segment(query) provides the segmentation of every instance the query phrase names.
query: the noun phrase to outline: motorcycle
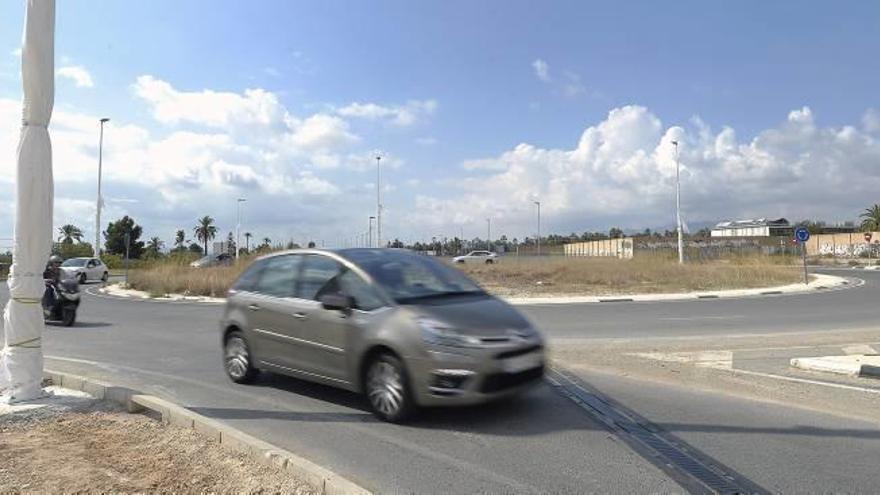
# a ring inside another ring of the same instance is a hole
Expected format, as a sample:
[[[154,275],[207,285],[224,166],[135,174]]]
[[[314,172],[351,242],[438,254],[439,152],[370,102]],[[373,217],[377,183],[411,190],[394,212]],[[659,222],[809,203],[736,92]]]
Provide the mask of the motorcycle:
[[[56,283],[46,282],[46,291],[52,291],[53,296],[50,301],[45,296],[42,303],[45,321],[60,322],[63,326],[70,327],[75,323],[77,310],[80,303],[80,295],[78,283],[75,279],[64,279]]]

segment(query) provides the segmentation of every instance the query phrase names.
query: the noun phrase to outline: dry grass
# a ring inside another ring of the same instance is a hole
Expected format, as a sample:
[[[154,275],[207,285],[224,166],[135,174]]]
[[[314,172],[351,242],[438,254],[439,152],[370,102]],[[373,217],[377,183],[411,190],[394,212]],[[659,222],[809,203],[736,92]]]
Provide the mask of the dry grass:
[[[233,266],[194,268],[183,262],[166,261],[147,268],[131,271],[129,275],[129,284],[131,288],[148,292],[153,296],[160,297],[169,294],[180,294],[219,297],[225,297],[226,292],[230,286],[247,266],[248,262],[243,261]]]
[[[459,265],[463,270],[478,281],[488,290],[498,295],[520,297],[558,295],[605,295],[643,293],[665,293],[767,287],[795,283],[801,280],[802,273],[790,260],[783,258],[751,257],[703,262],[691,262],[680,266],[674,258],[642,256],[629,260],[610,258],[546,258],[542,259],[509,257],[494,265]]]
[[[682,266],[673,258],[644,256],[629,260],[606,258],[537,258],[508,256],[495,265],[456,265],[495,295],[517,297],[560,295],[608,295],[632,293],[665,293],[766,287],[800,282],[802,273],[791,258],[748,257],[702,262],[690,262]],[[132,271],[129,278],[131,287],[158,296],[169,294],[181,294],[223,297],[229,287],[248,264],[248,260],[243,260],[237,266],[194,269],[181,262],[167,261],[144,269]]]

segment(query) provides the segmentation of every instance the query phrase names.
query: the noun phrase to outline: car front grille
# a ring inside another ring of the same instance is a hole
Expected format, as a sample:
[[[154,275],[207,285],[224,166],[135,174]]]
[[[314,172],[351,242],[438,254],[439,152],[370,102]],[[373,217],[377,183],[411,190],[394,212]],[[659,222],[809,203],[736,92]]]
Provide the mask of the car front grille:
[[[542,378],[544,373],[544,365],[516,373],[499,373],[488,375],[483,382],[480,389],[481,393],[493,393],[516,387]]]
[[[534,345],[518,349],[502,352],[496,355],[494,359],[505,359],[527,354],[542,349],[542,345]]]

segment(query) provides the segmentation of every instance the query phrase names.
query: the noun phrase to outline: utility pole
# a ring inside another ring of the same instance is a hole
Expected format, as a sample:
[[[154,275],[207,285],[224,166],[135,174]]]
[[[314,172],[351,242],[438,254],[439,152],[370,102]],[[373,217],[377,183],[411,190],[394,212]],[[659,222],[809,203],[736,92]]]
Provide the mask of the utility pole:
[[[376,157],[377,169],[376,189],[377,207],[377,234],[376,247],[381,248],[382,231],[381,228],[382,211],[381,196],[380,167],[381,155],[377,153]]]
[[[541,252],[541,215],[540,210],[541,202],[536,200],[534,203],[537,207],[537,255],[540,256]]]
[[[104,124],[110,120],[109,118],[100,118],[99,154],[98,171],[97,196],[96,215],[96,221],[95,244],[93,248],[93,255],[95,258],[99,258],[99,253],[101,226],[101,210],[103,203],[101,188],[102,186],[102,160],[103,138]]]
[[[678,254],[680,264],[684,263],[682,222],[681,217],[681,202],[680,179],[680,170],[678,141],[672,141],[674,148],[676,167],[676,212],[677,232]]]
[[[243,198],[237,198],[237,219],[235,239],[235,259],[238,260],[239,259],[240,245],[241,218],[241,203],[248,201]]]
[[[487,218],[487,249],[488,251],[492,251],[491,246],[491,218]]]

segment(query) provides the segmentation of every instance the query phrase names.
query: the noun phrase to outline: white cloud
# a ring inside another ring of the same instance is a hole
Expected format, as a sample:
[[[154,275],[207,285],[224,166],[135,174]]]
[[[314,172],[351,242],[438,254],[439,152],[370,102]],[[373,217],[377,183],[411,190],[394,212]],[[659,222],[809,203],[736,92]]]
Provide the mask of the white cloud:
[[[629,106],[613,109],[603,121],[586,129],[572,149],[543,148],[524,143],[496,157],[464,161],[462,168],[483,173],[456,181],[461,192],[453,197],[421,196],[407,219],[410,225],[449,227],[457,223],[476,222],[490,214],[516,231],[528,233],[533,217],[531,199],[540,196],[547,223],[561,229],[608,228],[612,225],[637,228],[673,224],[675,162],[670,141],[680,140],[684,206],[687,220],[692,224],[734,217],[785,216],[792,220],[807,218],[834,220],[852,219],[866,205],[876,201],[876,191],[880,189],[880,139],[852,126],[819,128],[809,107],[793,110],[779,126],[762,131],[749,141],[738,141],[735,131],[727,126],[716,132],[697,117],[686,127],[665,127],[658,117],[642,106]]]
[[[871,133],[880,133],[880,112],[876,109],[871,108],[866,111],[863,117],[862,122],[864,128],[866,132]]]
[[[135,95],[152,105],[153,116],[160,122],[170,124],[185,122],[200,124],[212,127],[242,126],[258,124],[263,125],[279,124],[283,122],[286,112],[275,94],[262,89],[246,89],[243,94],[205,90],[189,92],[177,90],[169,83],[146,74],[138,77],[132,88]]]
[[[279,77],[281,74],[279,70],[275,68],[270,66],[271,67],[266,67],[263,69],[264,73],[270,76],[275,77]]]
[[[430,99],[426,100],[410,100],[404,105],[397,105],[385,106],[374,103],[352,103],[336,110],[338,114],[345,117],[355,117],[370,120],[387,120],[393,124],[404,127],[412,125],[421,120],[434,114],[438,105],[435,100]]]
[[[421,137],[416,139],[416,143],[420,145],[427,146],[435,145],[438,142],[436,138],[428,136],[429,137]]]
[[[552,80],[549,73],[549,66],[543,59],[537,59],[531,64],[538,79],[544,82],[549,82]]]
[[[67,78],[74,82],[77,87],[91,88],[95,85],[89,72],[83,66],[66,66],[57,69],[57,76]]]

